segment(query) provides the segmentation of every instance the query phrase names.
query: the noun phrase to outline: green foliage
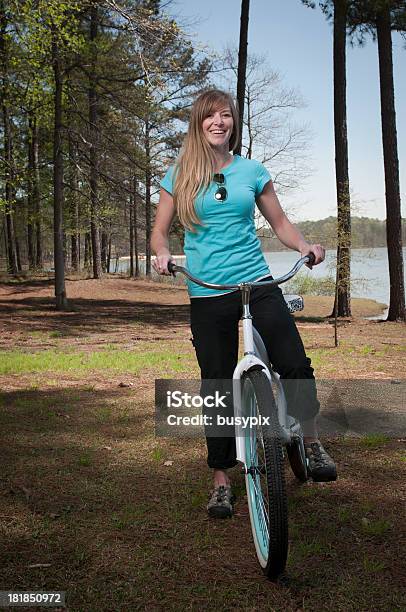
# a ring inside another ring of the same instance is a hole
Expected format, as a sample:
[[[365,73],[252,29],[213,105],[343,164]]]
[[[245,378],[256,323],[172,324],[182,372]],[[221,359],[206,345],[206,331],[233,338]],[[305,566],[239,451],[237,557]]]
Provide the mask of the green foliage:
[[[383,571],[386,567],[385,563],[383,561],[365,556],[363,560],[363,565],[366,572],[376,574],[374,573],[379,573]]]
[[[340,523],[347,523],[351,517],[352,512],[350,508],[346,507],[343,507],[338,509],[338,519]]]
[[[334,295],[335,291],[335,279],[331,276],[325,276],[317,278],[303,273],[298,273],[292,280],[285,284],[285,293],[293,293],[303,295]]]
[[[135,193],[137,204],[138,251],[145,252],[146,178],[150,177],[149,198],[153,204],[160,177],[179,149],[183,123],[187,117],[192,98],[205,85],[211,65],[209,59],[200,56],[174,20],[164,15],[159,2],[93,3],[89,0],[28,0],[24,3],[8,0],[6,4],[7,46],[9,57],[9,77],[6,97],[14,133],[14,174],[12,178],[16,206],[22,213],[15,216],[16,233],[19,238],[23,262],[27,260],[26,249],[27,221],[39,224],[33,230],[41,237],[43,251],[52,259],[53,243],[52,224],[53,186],[54,88],[53,59],[56,51],[61,65],[63,82],[64,225],[66,254],[69,262],[72,237],[81,234],[81,264],[84,259],[84,233],[89,231],[90,209],[90,189],[89,88],[91,83],[97,99],[97,141],[94,148],[97,156],[97,225],[112,239],[111,255],[128,253],[128,201]],[[39,136],[38,174],[27,163],[27,144],[32,138],[28,125],[28,118],[35,118]],[[91,7],[97,5],[97,35],[90,40]],[[39,211],[31,204],[34,180],[39,187]],[[0,241],[0,257],[4,257],[4,241]],[[4,194],[0,185],[0,211]],[[0,159],[0,172],[4,175],[4,168]]]
[[[380,536],[384,534],[390,530],[392,526],[389,522],[383,519],[371,520],[365,517],[361,521],[361,528],[364,533],[369,536]]]
[[[361,446],[372,449],[380,447],[389,441],[389,437],[387,435],[378,433],[373,433],[365,435],[361,438],[360,442]]]
[[[376,24],[379,13],[385,10],[389,9],[389,16],[392,30],[400,32],[404,38],[406,31],[406,10],[404,0],[353,0],[349,2],[348,15],[348,28],[350,36],[352,42],[360,45],[364,45],[368,34],[372,39],[376,40]]]
[[[384,9],[389,8],[392,30],[400,32],[404,36],[406,29],[406,10],[404,0],[346,0],[348,29],[351,41],[363,45],[368,34],[375,40],[376,34],[376,21],[378,13]],[[314,10],[318,4],[328,21],[332,21],[334,14],[334,0],[319,0],[319,2],[312,0],[302,0],[303,4]]]
[[[78,461],[79,465],[86,467],[89,467],[91,464],[91,459],[90,455],[86,454],[85,454],[81,456]]]
[[[155,462],[159,462],[161,461],[163,457],[163,453],[161,448],[158,447],[154,449],[153,450],[151,454],[152,458]]]

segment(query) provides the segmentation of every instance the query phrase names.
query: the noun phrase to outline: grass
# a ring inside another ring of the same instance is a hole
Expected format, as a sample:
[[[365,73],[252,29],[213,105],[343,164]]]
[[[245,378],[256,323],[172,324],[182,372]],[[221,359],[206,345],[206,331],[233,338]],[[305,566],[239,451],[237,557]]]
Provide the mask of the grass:
[[[52,338],[61,338],[66,337],[70,335],[68,331],[56,330],[49,332],[49,337]]]
[[[327,550],[326,545],[316,539],[306,542],[297,542],[295,548],[295,555],[302,557],[303,560],[314,555],[319,555]]]
[[[113,370],[119,372],[127,372],[137,375],[145,368],[155,368],[164,367],[179,372],[184,369],[185,356],[175,354],[169,350],[150,350],[144,352],[114,349],[88,352],[81,351],[45,350],[31,353],[17,350],[0,352],[0,375],[48,372],[74,372],[78,374],[86,371],[97,370]]]
[[[368,345],[364,345],[358,349],[360,354],[362,355],[366,355],[375,353],[376,351],[373,347]]]
[[[161,462],[163,458],[163,452],[161,448],[154,448],[151,454],[153,461],[157,462]]]
[[[151,510],[147,505],[141,504],[137,504],[137,506],[128,506],[121,511],[117,513],[113,513],[111,520],[112,526],[117,529],[121,530],[125,530],[129,528],[137,528],[140,520],[145,520],[148,514]]]
[[[390,522],[386,520],[382,519],[373,520],[363,517],[361,520],[361,527],[363,533],[369,536],[382,536],[390,530],[392,526]]]
[[[377,559],[371,558],[367,556],[365,556],[363,560],[363,565],[364,569],[367,573],[371,573],[373,574],[382,572],[386,567],[385,563]]]
[[[40,330],[29,330],[23,333],[23,338],[30,338],[38,340],[43,340],[51,336],[48,333]]]
[[[195,492],[191,494],[191,504],[193,508],[199,507],[205,504],[207,500],[207,495],[202,491],[198,491],[200,492]]]
[[[340,523],[346,523],[350,520],[352,513],[351,509],[346,507],[342,507],[344,508],[339,508],[338,513],[338,519]]]
[[[360,439],[360,445],[365,448],[373,449],[378,448],[387,443],[390,439],[387,435],[379,433],[373,433],[364,435]]]
[[[90,466],[92,462],[91,459],[90,455],[86,454],[85,454],[81,456],[78,461],[79,465],[86,467]]]
[[[111,407],[107,406],[101,406],[97,411],[98,420],[101,422],[108,422],[111,420],[113,413]]]

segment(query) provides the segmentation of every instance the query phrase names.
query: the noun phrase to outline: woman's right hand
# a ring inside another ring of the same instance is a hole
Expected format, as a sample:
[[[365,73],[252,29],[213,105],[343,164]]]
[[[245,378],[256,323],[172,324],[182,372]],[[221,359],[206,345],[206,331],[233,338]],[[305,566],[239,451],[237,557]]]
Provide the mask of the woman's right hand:
[[[173,260],[172,256],[169,253],[165,254],[157,255],[152,261],[152,265],[158,274],[162,275],[166,275],[170,276],[172,274],[168,270],[168,262]]]

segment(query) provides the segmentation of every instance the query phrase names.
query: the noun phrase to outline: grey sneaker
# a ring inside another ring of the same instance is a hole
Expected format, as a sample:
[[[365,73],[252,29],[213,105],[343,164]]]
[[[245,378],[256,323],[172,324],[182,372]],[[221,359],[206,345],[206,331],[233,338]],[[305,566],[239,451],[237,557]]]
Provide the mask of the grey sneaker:
[[[230,486],[221,485],[221,486],[215,488],[213,492],[209,502],[207,506],[208,515],[214,518],[224,518],[231,517],[233,513],[233,505],[235,498],[232,493]]]
[[[310,475],[315,482],[320,482],[335,481],[337,478],[337,473],[336,466],[333,460],[324,449],[321,443],[318,441],[305,444],[306,455],[309,461],[308,468]]]

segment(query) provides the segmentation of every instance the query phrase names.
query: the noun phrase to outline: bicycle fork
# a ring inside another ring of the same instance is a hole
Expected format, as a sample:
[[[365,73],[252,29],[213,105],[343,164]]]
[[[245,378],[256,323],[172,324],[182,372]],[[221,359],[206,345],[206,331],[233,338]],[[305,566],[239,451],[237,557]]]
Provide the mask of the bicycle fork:
[[[243,462],[245,473],[251,468],[246,464],[245,431],[242,426],[243,409],[241,391],[241,380],[243,375],[251,369],[262,369],[276,392],[275,400],[278,412],[281,440],[283,444],[291,443],[293,436],[297,435],[295,428],[300,429],[300,425],[296,424],[295,420],[288,415],[285,396],[279,375],[272,370],[264,343],[259,333],[253,326],[249,305],[251,286],[243,283],[240,287],[242,298],[243,313],[242,318],[243,336],[244,356],[237,365],[233,374],[233,389],[234,415],[241,418],[235,420],[235,425],[237,460]]]

